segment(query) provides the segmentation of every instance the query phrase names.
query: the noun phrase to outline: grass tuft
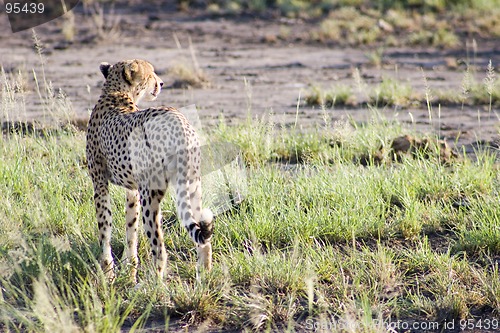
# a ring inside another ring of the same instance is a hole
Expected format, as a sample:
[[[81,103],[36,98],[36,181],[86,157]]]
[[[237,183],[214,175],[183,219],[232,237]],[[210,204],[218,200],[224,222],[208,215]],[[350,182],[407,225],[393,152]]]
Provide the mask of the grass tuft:
[[[306,105],[312,106],[317,105],[323,106],[329,108],[336,106],[356,106],[357,104],[356,97],[353,93],[350,87],[346,85],[337,85],[326,91],[316,86],[313,86],[310,91],[305,98]]]
[[[210,86],[210,82],[206,74],[200,69],[196,69],[189,65],[184,63],[177,63],[172,66],[168,73],[174,77],[174,81],[171,86],[174,88],[205,88]]]

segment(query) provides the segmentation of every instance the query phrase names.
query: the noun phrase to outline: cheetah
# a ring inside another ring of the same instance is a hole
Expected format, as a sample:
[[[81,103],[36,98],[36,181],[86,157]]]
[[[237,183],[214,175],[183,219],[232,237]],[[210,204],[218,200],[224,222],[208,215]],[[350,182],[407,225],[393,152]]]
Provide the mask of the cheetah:
[[[196,245],[198,257],[197,272],[202,268],[210,270],[212,266],[212,251],[211,240],[213,228],[213,215],[210,209],[202,209],[201,194],[201,161],[200,142],[197,134],[182,113],[171,107],[156,107],[140,110],[137,106],[140,100],[155,100],[164,84],[148,61],[134,59],[119,62],[114,65],[101,62],[100,69],[105,79],[101,95],[91,114],[88,125],[86,140],[86,151],[89,173],[93,183],[95,208],[99,231],[99,243],[102,251],[100,262],[103,271],[111,281],[115,278],[111,244],[112,221],[109,188],[109,183],[124,187],[126,191],[126,237],[125,260],[130,268],[133,281],[137,281],[138,256],[137,252],[139,215],[141,210],[144,230],[150,242],[154,265],[158,276],[163,277],[167,260],[162,228],[162,221],[160,205],[170,183],[174,187],[177,216]]]

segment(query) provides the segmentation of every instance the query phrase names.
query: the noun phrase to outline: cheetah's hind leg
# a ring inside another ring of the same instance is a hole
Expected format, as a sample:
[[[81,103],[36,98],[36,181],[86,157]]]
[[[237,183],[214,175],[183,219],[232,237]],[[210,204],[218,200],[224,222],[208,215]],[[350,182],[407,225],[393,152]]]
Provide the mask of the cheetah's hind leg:
[[[111,246],[112,224],[111,208],[109,190],[108,185],[103,182],[94,181],[94,201],[98,223],[99,233],[100,234],[99,241],[102,252],[100,258],[100,263],[103,273],[110,282],[115,280],[114,263]]]
[[[164,239],[162,227],[161,206],[161,202],[165,192],[162,190],[152,190],[144,188],[140,190],[143,224],[146,235],[150,242],[152,254],[156,272],[161,281],[162,281],[167,261],[167,255],[164,243]]]
[[[127,190],[126,197],[126,239],[125,262],[130,270],[130,278],[132,282],[137,283],[138,252],[137,254],[138,242],[138,222],[140,209],[139,194],[137,190]]]

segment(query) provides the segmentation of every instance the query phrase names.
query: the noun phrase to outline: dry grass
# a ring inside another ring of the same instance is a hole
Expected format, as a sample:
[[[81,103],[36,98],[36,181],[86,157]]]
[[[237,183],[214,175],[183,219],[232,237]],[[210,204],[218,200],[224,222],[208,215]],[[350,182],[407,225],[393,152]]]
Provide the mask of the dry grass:
[[[98,41],[104,41],[108,42],[118,40],[122,33],[121,24],[121,17],[115,11],[115,3],[113,2],[93,0],[87,0],[83,2],[84,6],[84,12],[91,18],[92,24],[92,29],[95,35],[94,38]]]
[[[169,74],[174,78],[174,82],[172,83],[171,87],[176,88],[205,88],[210,87],[211,83],[206,74],[199,68],[195,68],[193,65],[185,63],[179,63],[179,62],[170,67]]]
[[[211,86],[211,82],[206,74],[201,68],[197,59],[196,52],[191,39],[189,36],[188,41],[189,45],[189,49],[190,61],[176,62],[171,66],[169,70],[169,74],[174,77],[174,81],[171,86],[174,88],[207,88]],[[180,44],[177,38],[176,34],[174,34],[174,38],[179,49],[181,48]]]

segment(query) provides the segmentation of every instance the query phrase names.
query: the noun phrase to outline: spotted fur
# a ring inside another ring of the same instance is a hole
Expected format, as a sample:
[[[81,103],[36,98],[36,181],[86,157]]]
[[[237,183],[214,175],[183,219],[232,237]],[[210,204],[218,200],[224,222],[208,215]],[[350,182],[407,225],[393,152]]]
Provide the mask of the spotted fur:
[[[139,110],[136,104],[143,98],[153,101],[160,92],[163,82],[156,74],[152,65],[144,60],[127,60],[111,65],[102,62],[100,69],[105,78],[102,94],[92,112],[88,125],[86,150],[89,172],[93,183],[95,207],[99,230],[102,253],[100,260],[103,270],[110,279],[114,279],[114,263],[110,244],[112,223],[109,189],[109,182],[127,188],[126,209],[126,230],[127,244],[125,254],[130,265],[132,278],[136,280],[138,262],[137,249],[137,233],[140,211],[145,232],[150,242],[153,258],[158,275],[163,276],[167,259],[163,236],[160,205],[169,183],[175,187],[177,214],[183,225],[196,245],[198,253],[198,268],[203,267],[209,270],[212,264],[212,252],[211,243],[213,215],[209,209],[202,209],[201,196],[201,173],[200,169],[201,157],[199,139],[194,129],[180,112],[170,107],[151,108]]]

